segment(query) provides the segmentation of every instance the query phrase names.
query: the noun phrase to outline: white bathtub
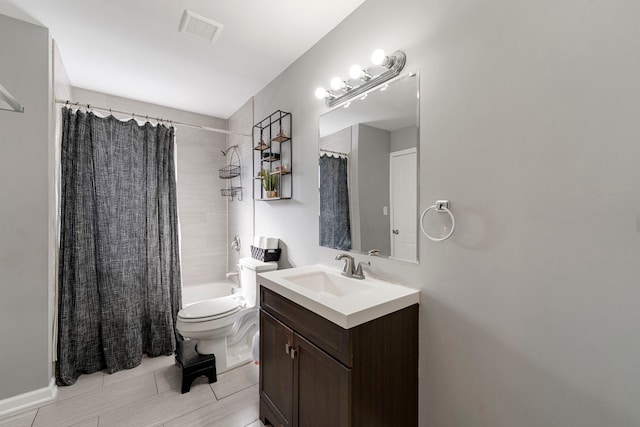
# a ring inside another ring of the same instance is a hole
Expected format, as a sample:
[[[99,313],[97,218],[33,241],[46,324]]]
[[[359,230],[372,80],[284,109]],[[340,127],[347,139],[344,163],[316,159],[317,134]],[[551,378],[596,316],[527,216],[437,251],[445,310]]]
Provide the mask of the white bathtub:
[[[225,280],[223,281],[210,283],[206,284],[186,286],[182,287],[182,307],[199,301],[230,295],[232,287],[236,284],[230,281]]]

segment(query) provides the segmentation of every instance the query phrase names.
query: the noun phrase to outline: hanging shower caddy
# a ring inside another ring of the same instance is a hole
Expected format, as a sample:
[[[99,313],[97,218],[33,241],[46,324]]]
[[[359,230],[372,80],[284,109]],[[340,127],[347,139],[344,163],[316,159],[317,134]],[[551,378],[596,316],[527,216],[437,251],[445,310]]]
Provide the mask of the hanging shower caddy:
[[[237,144],[228,149],[226,153],[229,157],[228,164],[219,170],[219,175],[220,179],[227,180],[227,187],[221,189],[221,195],[229,198],[229,201],[233,201],[236,197],[240,202],[242,199],[241,164]]]

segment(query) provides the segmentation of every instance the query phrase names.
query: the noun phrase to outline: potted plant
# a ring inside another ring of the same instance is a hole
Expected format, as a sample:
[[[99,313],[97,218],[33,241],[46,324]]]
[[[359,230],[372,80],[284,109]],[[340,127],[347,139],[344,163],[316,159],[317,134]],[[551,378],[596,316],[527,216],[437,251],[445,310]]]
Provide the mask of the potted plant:
[[[267,198],[276,198],[277,196],[278,178],[278,174],[273,174],[269,172],[269,171],[265,169],[261,169],[259,176]]]

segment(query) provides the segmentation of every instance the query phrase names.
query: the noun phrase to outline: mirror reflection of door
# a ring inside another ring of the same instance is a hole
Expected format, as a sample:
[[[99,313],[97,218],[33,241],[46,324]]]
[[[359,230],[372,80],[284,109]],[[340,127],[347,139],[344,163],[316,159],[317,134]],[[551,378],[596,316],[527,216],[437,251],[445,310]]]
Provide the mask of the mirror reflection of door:
[[[417,205],[416,201],[417,187],[417,152],[414,148],[394,152],[390,153],[390,199],[391,205],[390,220],[391,258],[408,261],[417,261],[417,230],[416,217]]]

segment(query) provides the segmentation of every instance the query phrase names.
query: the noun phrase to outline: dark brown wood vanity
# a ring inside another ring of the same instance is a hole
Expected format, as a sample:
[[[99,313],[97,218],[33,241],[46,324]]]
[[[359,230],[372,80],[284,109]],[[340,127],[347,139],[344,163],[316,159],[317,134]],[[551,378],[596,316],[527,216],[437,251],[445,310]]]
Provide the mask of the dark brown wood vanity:
[[[417,427],[418,411],[418,303],[349,329],[345,329],[269,289],[260,286],[260,418],[265,425],[280,427]]]

